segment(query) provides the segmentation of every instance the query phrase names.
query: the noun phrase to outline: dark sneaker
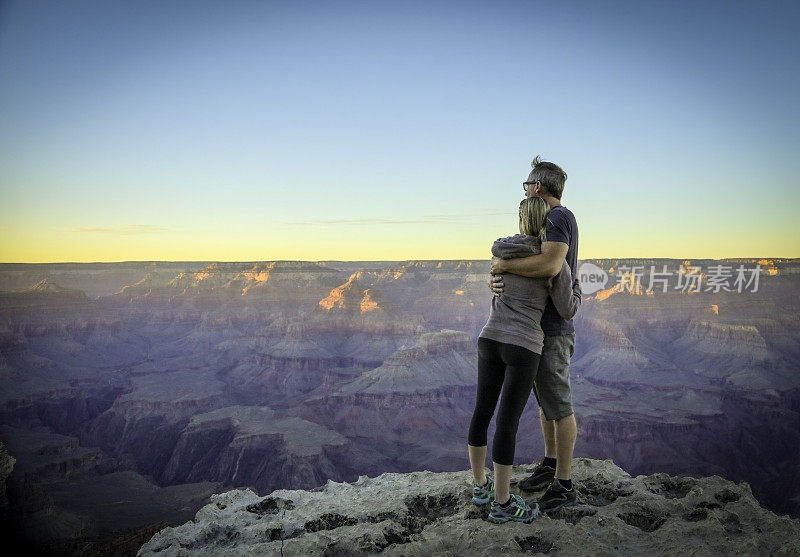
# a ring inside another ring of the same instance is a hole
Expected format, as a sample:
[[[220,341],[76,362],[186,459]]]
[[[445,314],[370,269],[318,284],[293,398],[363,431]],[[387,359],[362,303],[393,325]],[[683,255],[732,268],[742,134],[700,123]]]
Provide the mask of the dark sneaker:
[[[486,474],[487,483],[482,486],[473,483],[473,502],[477,505],[488,503],[495,493],[494,481],[491,475]]]
[[[568,491],[556,477],[550,486],[538,501],[540,509],[543,511],[551,512],[559,509],[563,507],[576,504],[576,492],[574,487]]]
[[[555,477],[555,468],[550,466],[539,464],[531,475],[518,483],[519,488],[526,491],[537,491],[545,488],[552,484]]]
[[[510,494],[511,503],[506,507],[502,507],[496,500],[491,502],[491,511],[487,519],[494,523],[504,523],[510,521],[529,523],[539,514],[539,507],[536,502],[532,509],[518,494]]]

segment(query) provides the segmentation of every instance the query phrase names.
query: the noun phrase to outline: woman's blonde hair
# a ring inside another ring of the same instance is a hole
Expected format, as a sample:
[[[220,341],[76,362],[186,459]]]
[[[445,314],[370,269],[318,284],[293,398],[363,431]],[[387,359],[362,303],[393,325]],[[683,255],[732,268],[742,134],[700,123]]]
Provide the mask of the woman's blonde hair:
[[[523,199],[520,203],[519,209],[520,229],[521,233],[536,238],[539,243],[546,241],[546,219],[550,209],[548,203],[541,197],[537,196]]]

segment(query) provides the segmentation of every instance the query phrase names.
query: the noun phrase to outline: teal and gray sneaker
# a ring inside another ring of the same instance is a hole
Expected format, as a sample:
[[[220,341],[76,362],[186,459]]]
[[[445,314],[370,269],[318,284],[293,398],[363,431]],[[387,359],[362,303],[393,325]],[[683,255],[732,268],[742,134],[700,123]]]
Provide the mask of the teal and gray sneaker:
[[[489,502],[495,493],[495,486],[493,478],[490,474],[486,474],[486,483],[482,486],[473,483],[473,497],[472,497],[474,504],[481,505]]]
[[[539,508],[538,503],[534,503],[533,509],[517,494],[510,494],[510,504],[506,507],[501,506],[496,500],[491,503],[491,511],[487,519],[494,523],[504,523],[510,521],[529,523],[539,514]]]

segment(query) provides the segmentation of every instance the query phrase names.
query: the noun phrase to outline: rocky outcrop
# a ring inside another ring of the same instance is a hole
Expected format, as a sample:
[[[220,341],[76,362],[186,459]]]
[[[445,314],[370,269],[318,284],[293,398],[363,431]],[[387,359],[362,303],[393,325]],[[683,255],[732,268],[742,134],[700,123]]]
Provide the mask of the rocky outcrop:
[[[571,362],[571,375],[577,366],[580,371],[575,374],[595,379],[605,383],[616,382],[622,382],[641,383],[651,363],[636,347],[627,335],[621,326],[614,322],[588,317],[582,321],[584,334],[575,341],[588,346],[586,352]]]
[[[477,353],[471,338],[462,331],[445,330],[422,335],[413,345],[401,347],[388,358],[383,365],[363,373],[354,379],[330,389],[324,388],[311,392],[305,402],[295,410],[299,416],[331,428],[360,444],[364,449],[373,448],[397,470],[412,470],[416,465],[452,467],[463,458],[462,440],[474,408],[477,379]]]
[[[27,545],[30,554],[65,554],[67,547],[88,547],[97,542],[92,537],[114,537],[124,530],[130,535],[155,522],[175,524],[188,519],[207,499],[209,494],[220,490],[223,484],[206,482],[161,488],[134,472],[120,470],[126,463],[109,457],[96,447],[81,447],[77,438],[57,434],[44,427],[25,429],[2,425],[0,429],[0,436],[16,460],[13,471],[7,470],[8,459],[0,455],[0,473],[8,488],[8,515],[4,525],[9,528],[7,538]]]
[[[179,262],[161,261],[130,261],[126,262],[64,263],[42,263],[36,264],[14,263],[0,263],[0,290],[22,290],[46,278],[66,288],[81,290],[90,298],[109,295],[119,291],[125,286],[136,283],[149,273],[155,271],[165,276],[173,277],[179,272],[190,269],[203,269],[209,262],[199,262],[183,261]]]
[[[67,306],[86,303],[90,300],[82,290],[62,287],[50,278],[45,278],[28,287],[12,291],[0,291],[0,306],[4,310],[28,306],[37,306],[46,305],[51,307],[56,306]]]
[[[108,298],[111,300],[122,300],[129,302],[135,299],[152,298],[157,298],[160,293],[164,294],[169,284],[174,277],[170,275],[160,273],[156,271],[151,271],[145,275],[142,279],[133,284],[126,285],[120,290]]]
[[[98,446],[116,455],[129,455],[136,462],[138,471],[145,474],[157,475],[162,471],[183,428],[192,416],[223,406],[225,385],[214,377],[213,372],[203,370],[173,371],[167,375],[153,374],[133,377],[129,388],[114,401],[110,408],[86,424],[81,435],[81,441],[86,444]]]
[[[422,392],[454,386],[474,386],[477,382],[477,372],[475,368],[475,349],[471,337],[464,332],[452,330],[443,330],[439,332],[423,334],[415,344],[409,347],[403,346],[385,360],[381,366],[363,373],[355,380],[341,387],[339,394],[361,393],[378,394]]]
[[[682,353],[687,361],[691,362],[690,367],[715,382],[747,389],[768,389],[773,388],[784,390],[797,386],[796,375],[787,371],[786,366],[769,348],[765,339],[756,325],[750,323],[715,321],[694,318],[690,321],[683,335],[675,341],[672,348]]]
[[[351,276],[368,287],[379,289],[384,298],[405,309],[408,314],[421,317],[432,329],[446,328],[463,330],[477,333],[485,322],[490,307],[492,294],[487,285],[489,266],[487,261],[475,260],[423,261],[414,260],[384,267],[380,270],[358,271]]]
[[[333,289],[327,297],[320,301],[317,308],[319,312],[341,315],[377,315],[384,317],[390,313],[396,313],[397,309],[389,302],[384,301],[381,294],[375,289],[365,287],[353,274],[347,282]]]
[[[552,555],[707,555],[732,554],[787,555],[800,553],[800,520],[776,515],[760,506],[746,483],[733,483],[718,476],[699,478],[670,476],[666,474],[632,476],[611,462],[580,458],[573,461],[573,479],[577,494],[577,505],[538,515],[531,523],[488,523],[488,505],[476,507],[471,500],[472,473],[468,470],[443,473],[420,471],[405,474],[385,473],[375,477],[361,476],[354,483],[329,482],[311,491],[281,489],[261,497],[250,490],[235,490],[212,496],[212,502],[201,509],[192,522],[159,531],[136,555],[165,557],[181,555],[314,555],[481,556],[493,554],[542,553]],[[513,467],[511,493],[519,493],[532,507],[541,493],[520,492],[515,484],[531,472],[533,465]]]
[[[368,287],[356,278],[354,273],[345,283],[332,290],[326,297],[319,301],[314,312],[306,316],[306,320],[316,329],[329,331],[333,329],[345,334],[359,332],[369,334],[397,335],[418,332],[423,328],[418,316],[404,313],[398,305],[387,299],[379,289]]]
[[[94,469],[103,459],[102,451],[92,447],[81,447],[77,438],[55,434],[43,428],[35,429],[23,429],[2,425],[0,429],[0,436],[5,442],[9,449],[17,458],[17,465],[14,470],[15,479],[28,482],[39,482],[73,477]]]
[[[252,486],[260,492],[270,491],[283,484],[309,488],[318,485],[327,478],[353,476],[355,471],[369,467],[370,459],[354,447],[348,439],[317,424],[295,417],[279,417],[269,407],[230,406],[194,416],[182,431],[162,476],[162,480],[169,485],[206,480],[219,481],[232,486]]]
[[[748,324],[723,323],[692,319],[684,335],[679,341],[681,346],[691,347],[695,351],[716,355],[722,354],[731,357],[747,354],[755,360],[764,360],[767,356],[767,347],[764,339],[754,325]]]
[[[401,345],[412,342],[425,328],[418,317],[405,314],[391,302],[386,302],[377,290],[367,288],[352,276],[347,282],[334,289],[318,303],[314,310],[298,317],[278,320],[271,325],[269,332],[274,340],[262,349],[241,358],[226,374],[226,379],[240,399],[251,404],[272,404],[347,380],[362,371],[377,367]]]
[[[288,303],[294,306],[314,303],[334,286],[341,283],[342,273],[318,263],[299,261],[272,261],[248,265],[234,262],[217,262],[209,264],[202,270],[180,272],[165,283],[163,275],[151,273],[134,285],[122,289],[109,299],[143,304],[164,303],[187,303],[191,304],[215,302],[238,303]]]

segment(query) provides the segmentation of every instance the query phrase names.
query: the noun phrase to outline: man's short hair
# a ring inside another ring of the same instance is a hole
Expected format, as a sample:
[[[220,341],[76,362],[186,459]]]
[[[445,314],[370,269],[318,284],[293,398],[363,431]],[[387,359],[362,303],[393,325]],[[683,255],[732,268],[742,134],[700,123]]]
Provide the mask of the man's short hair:
[[[544,162],[538,154],[533,160],[531,164],[532,170],[529,175],[528,181],[539,181],[552,196],[560,200],[562,196],[563,191],[567,177],[567,173],[557,165],[551,162]]]

